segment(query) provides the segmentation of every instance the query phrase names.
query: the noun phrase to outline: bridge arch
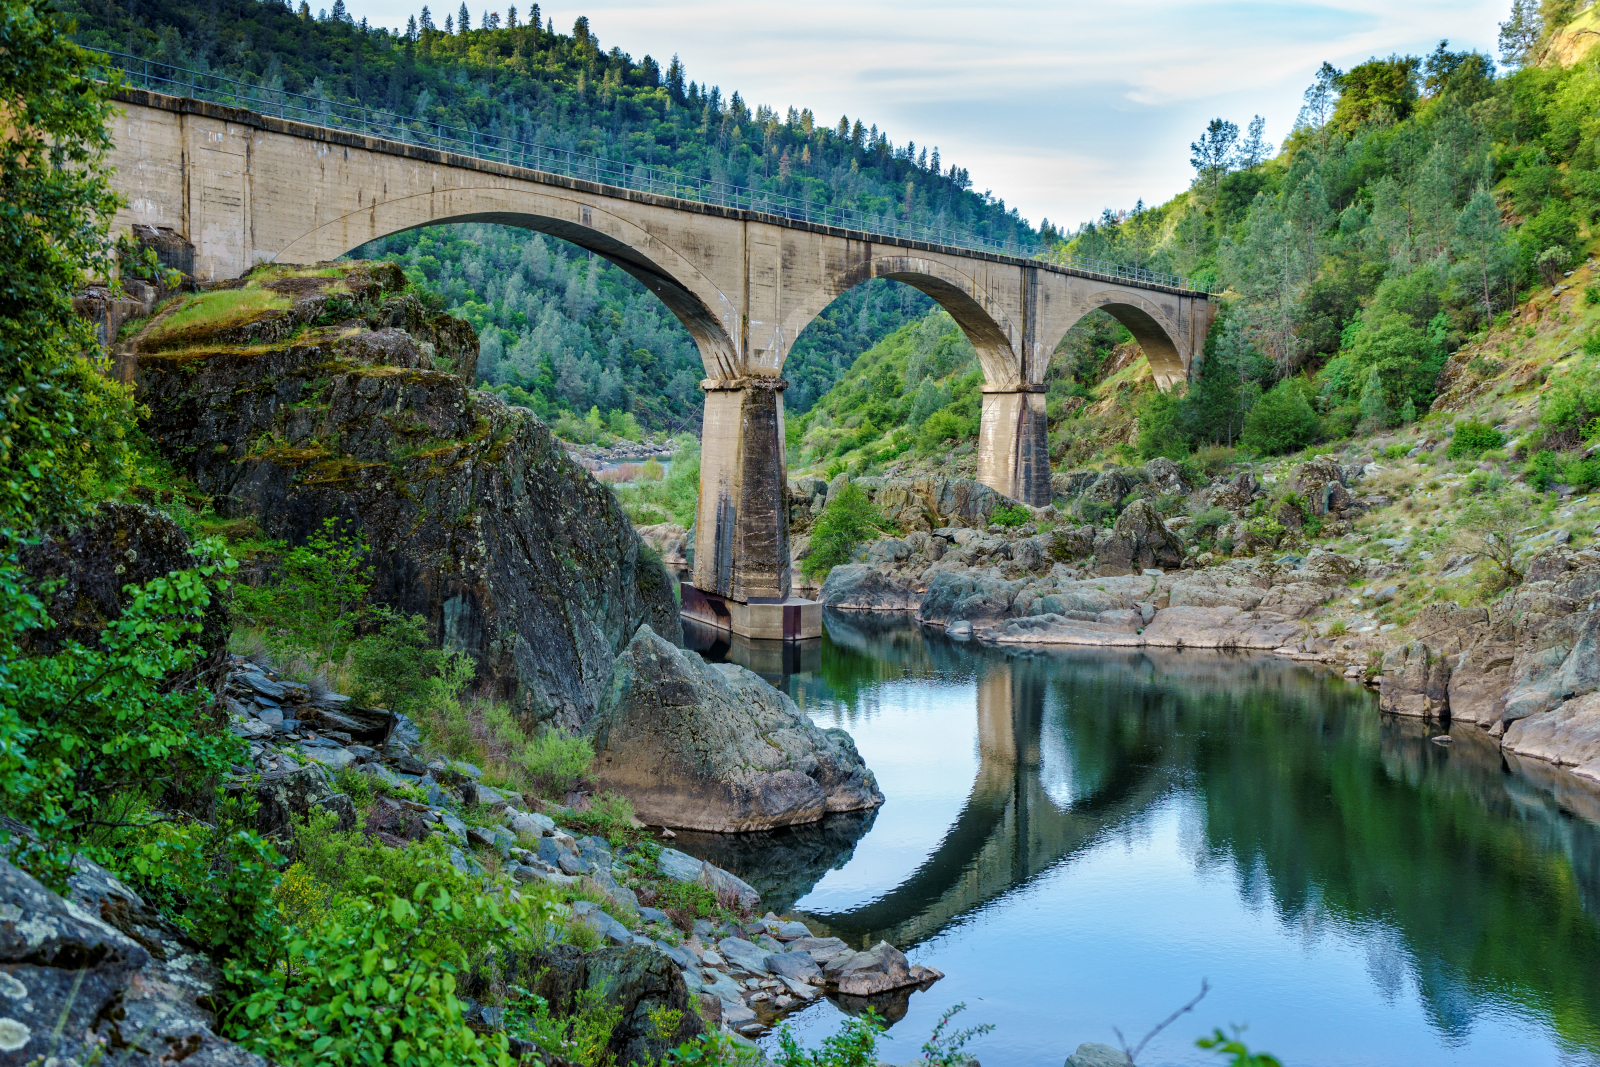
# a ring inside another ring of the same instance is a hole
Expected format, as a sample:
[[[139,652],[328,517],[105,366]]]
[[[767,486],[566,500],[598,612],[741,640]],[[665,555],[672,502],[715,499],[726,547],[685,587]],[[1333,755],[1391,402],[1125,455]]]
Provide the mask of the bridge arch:
[[[375,194],[369,206],[330,221],[295,238],[272,258],[277,261],[294,262],[330,260],[370,241],[421,227],[470,223],[493,223],[551,235],[601,256],[636,278],[675,315],[698,345],[708,377],[728,380],[741,376],[739,303],[668,243],[625,218],[582,200],[544,193],[468,187],[381,200]]]
[[[790,349],[808,324],[839,296],[870,280],[882,278],[904,283],[930,297],[953,318],[976,350],[988,385],[1013,389],[1022,384],[1016,342],[1021,334],[994,295],[977,278],[940,260],[907,254],[896,249],[896,254],[874,255],[866,245],[861,256],[852,258],[846,267],[830,273],[823,282],[799,299],[775,330],[768,350],[762,354],[762,364],[779,373]]]
[[[1086,296],[1072,314],[1061,321],[1053,337],[1043,338],[1046,361],[1069,329],[1091,311],[1102,310],[1111,315],[1133,335],[1146,358],[1158,388],[1165,391],[1187,380],[1193,345],[1184,324],[1174,320],[1167,309],[1130,287],[1105,288]]]

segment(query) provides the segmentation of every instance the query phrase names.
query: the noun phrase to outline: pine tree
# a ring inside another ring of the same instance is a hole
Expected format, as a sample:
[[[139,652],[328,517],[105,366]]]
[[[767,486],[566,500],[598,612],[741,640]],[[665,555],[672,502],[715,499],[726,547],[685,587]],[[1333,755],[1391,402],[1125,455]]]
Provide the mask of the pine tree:
[[[425,4],[421,10],[419,22],[421,31],[435,31],[436,27],[433,23],[429,9]]]
[[[1377,368],[1373,367],[1369,372],[1359,399],[1359,409],[1361,417],[1361,432],[1370,433],[1388,429],[1393,423],[1393,414],[1387,400],[1382,382]]]
[[[685,75],[684,68],[677,54],[675,52],[669,65],[666,78],[666,85],[670,98],[681,103],[685,101]]]
[[[508,29],[514,29],[518,27],[518,14],[515,5],[510,5],[507,12],[506,23]]]
[[[408,21],[405,33],[406,40],[415,42],[418,38],[418,30],[417,19],[414,15],[408,17]]]
[[[447,14],[443,32],[447,35],[453,35],[454,31],[454,23],[453,16]]]
[[[1513,0],[1510,18],[1499,26],[1499,36],[1498,40],[1502,61],[1509,66],[1519,67],[1529,63],[1533,52],[1545,31],[1538,0]]]
[[[470,15],[467,6],[463,0],[458,11],[456,20],[460,34],[464,34],[468,32],[470,28]]]
[[[1234,165],[1237,169],[1246,170],[1253,168],[1266,160],[1270,154],[1270,148],[1264,137],[1265,118],[1257,114],[1252,118],[1243,141],[1239,144],[1234,157]]]
[[[1238,141],[1239,131],[1237,125],[1220,118],[1213,118],[1199,140],[1190,144],[1191,164],[1196,170],[1200,178],[1208,180],[1214,192],[1221,177],[1227,173],[1234,145]]]
[[[332,17],[335,21],[344,22],[347,16],[344,0],[334,0],[332,11]]]

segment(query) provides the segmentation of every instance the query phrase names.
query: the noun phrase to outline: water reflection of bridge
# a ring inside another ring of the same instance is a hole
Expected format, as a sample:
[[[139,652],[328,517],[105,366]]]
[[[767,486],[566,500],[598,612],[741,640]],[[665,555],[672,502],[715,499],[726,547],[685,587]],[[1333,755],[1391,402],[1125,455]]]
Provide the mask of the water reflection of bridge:
[[[1129,752],[1065,802],[1051,793],[1040,773],[1040,742],[1047,682],[1040,664],[1029,660],[997,658],[987,661],[977,682],[978,770],[965,805],[931,855],[893,890],[856,908],[816,919],[831,932],[854,942],[873,943],[880,939],[904,946],[934,935],[957,918],[1021,886],[1143,811],[1167,789],[1170,780],[1158,761]]]
[[[933,936],[1140,820],[1176,788],[1192,794],[1199,818],[1196,863],[1226,865],[1242,898],[1267,901],[1284,927],[1312,929],[1330,920],[1365,933],[1376,982],[1397,992],[1408,974],[1435,1025],[1459,1038],[1467,1033],[1489,989],[1572,1006],[1550,1022],[1574,1047],[1600,1048],[1600,858],[1600,791],[1554,768],[1509,760],[1468,726],[1442,747],[1419,722],[1379,718],[1364,690],[1270,657],[1092,650],[1034,654],[961,645],[896,621],[829,616],[820,663],[747,662],[797,698],[838,709],[844,726],[869,715],[884,685],[915,676],[975,687],[979,765],[959,814],[919,866],[876,899],[806,921],[856,943],[882,938],[905,947]],[[783,872],[757,887],[780,912],[805,895],[831,869],[845,866],[871,817],[738,842],[724,838],[696,851],[759,882],[768,870]]]

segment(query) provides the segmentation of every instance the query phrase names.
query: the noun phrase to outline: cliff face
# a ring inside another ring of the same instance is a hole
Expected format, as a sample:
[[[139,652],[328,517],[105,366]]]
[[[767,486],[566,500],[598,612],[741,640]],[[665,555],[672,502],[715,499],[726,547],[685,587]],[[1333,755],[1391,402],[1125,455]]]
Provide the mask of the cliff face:
[[[119,358],[132,364],[140,401],[150,406],[147,429],[159,448],[230,516],[251,516],[268,536],[298,543],[329,517],[352,521],[366,534],[376,571],[374,598],[406,613],[423,615],[442,645],[471,653],[484,677],[531,718],[576,727],[589,719],[617,656],[642,622],[672,637],[682,637],[669,577],[656,556],[645,549],[610,493],[573,462],[537,416],[471,389],[478,344],[469,324],[430,311],[404,292],[406,279],[394,265],[340,263],[313,269],[271,268],[154,320]]]

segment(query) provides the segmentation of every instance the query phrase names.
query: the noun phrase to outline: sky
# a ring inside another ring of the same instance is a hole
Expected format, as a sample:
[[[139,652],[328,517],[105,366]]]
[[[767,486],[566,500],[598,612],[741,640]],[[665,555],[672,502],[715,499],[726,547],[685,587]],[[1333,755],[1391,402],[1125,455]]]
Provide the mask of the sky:
[[[1214,116],[1245,127],[1255,113],[1265,117],[1267,139],[1279,144],[1292,127],[1305,88],[1324,59],[1345,70],[1375,55],[1425,54],[1446,38],[1454,50],[1474,49],[1494,55],[1499,22],[1507,17],[1510,0],[1335,0],[1265,3],[1242,0],[1029,0],[980,6],[937,0],[822,0],[806,5],[704,0],[552,0],[543,10],[563,33],[583,14],[605,50],[617,45],[637,60],[650,53],[664,66],[675,52],[685,64],[689,78],[741,93],[750,106],[811,108],[819,120],[835,126],[841,114],[881,127],[895,143],[940,148],[943,161],[968,168],[977,191],[991,190],[1036,226],[1045,218],[1067,229],[1111,209],[1159,203],[1187,187],[1193,175],[1188,147]],[[399,29],[422,0],[346,0],[354,17]],[[486,10],[504,10],[506,0],[467,0],[476,26]],[[460,0],[436,0],[437,20]]]

